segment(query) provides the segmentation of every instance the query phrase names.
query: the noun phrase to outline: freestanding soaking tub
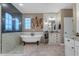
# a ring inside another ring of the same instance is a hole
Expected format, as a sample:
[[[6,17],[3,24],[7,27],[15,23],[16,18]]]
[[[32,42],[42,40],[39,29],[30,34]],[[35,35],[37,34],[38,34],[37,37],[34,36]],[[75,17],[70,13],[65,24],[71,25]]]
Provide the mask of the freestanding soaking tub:
[[[33,34],[29,35],[21,35],[22,40],[24,43],[25,46],[25,43],[32,42],[37,42],[37,45],[39,45],[40,40],[42,36],[42,34],[37,34],[39,35]]]

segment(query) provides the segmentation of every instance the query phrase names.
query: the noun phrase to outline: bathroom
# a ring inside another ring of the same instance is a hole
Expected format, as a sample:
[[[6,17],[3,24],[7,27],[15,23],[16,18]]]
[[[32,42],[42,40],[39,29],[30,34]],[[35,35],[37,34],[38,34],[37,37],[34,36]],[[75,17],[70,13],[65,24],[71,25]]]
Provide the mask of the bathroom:
[[[32,51],[32,52],[29,52],[29,54],[26,53],[29,51],[29,49],[32,50],[30,48],[32,48],[33,45],[33,49],[35,49],[36,48],[36,50],[33,51],[37,51],[37,50],[45,50],[45,48],[49,49],[50,50],[50,52],[53,51],[51,50],[51,46],[55,45],[56,46],[57,46],[55,49],[57,49],[56,53],[58,53],[57,55],[63,55],[64,56],[65,52],[64,52],[64,34],[63,33],[64,33],[64,25],[65,23],[63,22],[64,17],[68,17],[68,19],[70,19],[70,17],[73,18],[73,10],[72,9],[73,9],[73,7],[75,4],[71,3],[70,4],[67,4],[67,3],[56,3],[56,4],[54,4],[53,3],[51,4],[51,3],[47,3],[45,4],[43,3],[43,4],[37,3],[37,4],[32,4],[32,3],[27,4],[27,3],[13,3],[11,4],[11,3],[2,3],[2,4],[0,4],[0,16],[2,17],[0,18],[0,24],[2,25],[0,26],[0,35],[1,37],[0,37],[0,47],[1,49],[0,49],[0,52],[1,54],[9,54],[9,55],[12,55],[12,54],[10,54],[10,51],[12,53],[12,52],[15,48],[20,47],[19,49],[23,49],[22,50],[18,52],[18,50],[17,51],[14,51],[14,53],[13,54],[16,54],[16,55],[21,54],[24,55],[24,53],[25,53],[25,55],[32,55],[31,53],[34,52]],[[52,52],[52,54],[49,53],[45,55],[54,55],[55,54],[55,52],[54,53]],[[25,52],[22,51],[27,49],[27,52],[25,53]],[[42,54],[44,55],[42,52],[40,54],[39,53],[37,55],[42,55]],[[56,6],[56,8],[54,8],[54,5]],[[68,23],[69,27],[71,26]],[[49,50],[47,50],[44,53]],[[70,31],[73,30],[71,29]],[[59,50],[61,50],[60,52]],[[59,52],[57,52],[58,50]],[[44,49],[41,49],[44,48]],[[59,49],[56,48],[59,48]],[[24,6],[24,5],[26,5]],[[36,6],[36,5],[38,5]],[[44,7],[46,7],[44,8]],[[53,47],[52,48],[53,49]],[[53,7],[53,8],[52,7]],[[67,19],[67,18],[66,18]],[[70,28],[69,28],[70,29]],[[74,31],[75,31],[75,30]],[[44,45],[44,46],[43,46]],[[21,46],[21,47],[20,47]],[[58,47],[59,46],[59,47]],[[39,49],[38,49],[39,48]],[[49,49],[50,48],[50,49]],[[34,55],[34,54],[33,55]],[[36,54],[35,55],[36,55]]]

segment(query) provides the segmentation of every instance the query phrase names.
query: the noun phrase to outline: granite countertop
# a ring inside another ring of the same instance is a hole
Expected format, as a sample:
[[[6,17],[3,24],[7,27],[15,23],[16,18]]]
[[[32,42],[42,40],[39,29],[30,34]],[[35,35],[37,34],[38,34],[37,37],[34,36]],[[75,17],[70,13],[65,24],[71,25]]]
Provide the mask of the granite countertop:
[[[79,37],[75,36],[76,35],[72,35],[68,37],[76,41],[79,41]]]
[[[76,36],[74,35],[70,35],[68,36],[64,36],[71,39],[76,40]]]
[[[49,31],[49,33],[61,33],[58,31]]]

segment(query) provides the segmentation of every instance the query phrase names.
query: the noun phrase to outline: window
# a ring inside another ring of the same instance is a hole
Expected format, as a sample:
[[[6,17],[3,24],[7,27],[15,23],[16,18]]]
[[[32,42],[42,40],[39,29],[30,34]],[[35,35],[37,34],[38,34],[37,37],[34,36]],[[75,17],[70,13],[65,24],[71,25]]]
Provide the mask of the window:
[[[18,31],[19,29],[19,19],[17,18],[15,18],[15,30]]]
[[[31,29],[31,18],[25,18],[25,24],[24,22],[25,28],[26,29]]]
[[[12,15],[8,13],[5,13],[5,31],[12,31]]]

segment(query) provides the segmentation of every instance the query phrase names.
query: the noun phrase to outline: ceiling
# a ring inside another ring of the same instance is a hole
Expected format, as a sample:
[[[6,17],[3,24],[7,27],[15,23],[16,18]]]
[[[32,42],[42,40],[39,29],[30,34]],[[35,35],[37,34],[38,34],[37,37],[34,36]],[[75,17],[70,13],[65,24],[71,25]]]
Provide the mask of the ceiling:
[[[23,3],[22,7],[21,5],[20,7],[19,3],[13,3],[14,6],[23,13],[56,13],[61,9],[72,9],[73,8],[73,4],[71,3]]]

